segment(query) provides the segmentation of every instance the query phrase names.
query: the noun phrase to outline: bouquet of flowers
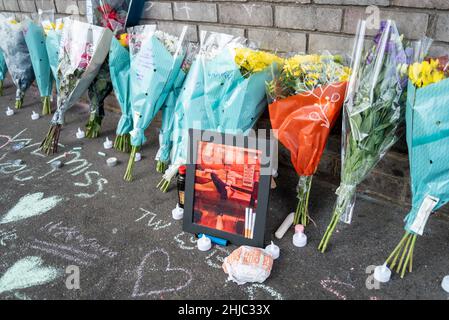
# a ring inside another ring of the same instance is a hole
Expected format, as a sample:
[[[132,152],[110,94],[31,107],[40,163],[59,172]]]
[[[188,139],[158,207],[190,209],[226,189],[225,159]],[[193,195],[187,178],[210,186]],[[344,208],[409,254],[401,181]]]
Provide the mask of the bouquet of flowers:
[[[111,47],[109,53],[109,64],[111,79],[115,94],[121,108],[122,114],[116,129],[116,138],[114,144],[114,148],[120,151],[128,153],[131,151],[130,133],[133,128],[131,108],[130,75],[130,56],[128,46],[128,34],[122,34],[120,41],[115,38],[112,39]]]
[[[42,115],[51,114],[51,98],[53,86],[53,79],[49,59],[47,53],[45,32],[41,23],[36,23],[29,19],[24,22],[24,30],[25,40],[30,54],[31,60],[36,77],[36,81],[40,92],[43,105]]]
[[[55,79],[56,87],[57,91],[59,91],[58,66],[59,60],[59,51],[61,39],[62,31],[64,24],[64,19],[56,19],[55,23],[47,20],[41,22],[45,32],[46,36],[45,41],[48,59],[53,77]]]
[[[101,67],[96,77],[89,87],[88,90],[88,95],[90,103],[90,113],[88,121],[86,124],[86,138],[96,138],[100,133],[102,121],[104,117],[105,113],[104,108],[104,101],[108,95],[112,92],[113,88],[112,83],[110,77],[110,72],[108,64],[108,57],[106,57],[105,61]]]
[[[346,96],[343,115],[342,142],[342,162],[341,183],[336,192],[338,196],[334,209],[331,221],[318,247],[321,252],[325,251],[332,235],[340,219],[347,223],[350,223],[355,200],[356,188],[397,140],[399,135],[398,130],[404,121],[405,107],[399,102],[406,85],[407,55],[403,45],[402,38],[398,32],[394,21],[389,20],[382,22],[380,31],[374,40],[374,45],[362,56],[364,45],[366,26],[366,21],[360,21],[353,53],[352,72]]]
[[[111,40],[113,35],[111,31],[104,28],[73,20],[68,20],[64,22],[59,53],[58,73],[59,89],[57,103],[57,109],[51,121],[51,126],[47,135],[40,147],[45,153],[50,154],[57,152],[59,137],[61,127],[64,123],[65,112],[71,108],[86,90],[97,74],[107,55]]]
[[[181,35],[178,37],[156,30],[156,25],[148,25],[144,26],[137,26],[129,29],[130,63],[131,100],[133,120],[133,130],[130,132],[132,148],[130,157],[124,179],[131,182],[136,153],[146,140],[144,133],[145,129],[149,126],[152,121],[165,102],[168,95],[172,89],[182,65],[186,53],[184,42],[187,27],[183,28]]]
[[[109,29],[117,36],[125,32],[127,20],[132,0],[87,0],[88,7],[87,14],[89,22]],[[95,138],[99,135],[101,128],[101,124],[105,114],[104,109],[104,101],[108,95],[112,92],[113,88],[109,67],[108,59],[106,59],[97,76],[88,89],[88,95],[90,103],[90,115],[86,127],[86,138]]]
[[[15,107],[18,109],[22,107],[24,97],[26,90],[30,87],[34,80],[35,76],[29,52],[25,40],[23,32],[23,25],[12,18],[8,18],[2,15],[0,17],[0,35],[3,41],[0,41],[0,49],[3,51],[8,69],[14,83],[17,89]]]
[[[277,139],[291,152],[291,159],[299,178],[297,189],[298,204],[295,212],[294,223],[306,226],[309,220],[308,209],[309,196],[312,182],[312,178],[317,169],[331,130],[340,113],[343,103],[350,69],[344,66],[341,56],[323,55],[296,55],[286,60],[282,71],[280,75],[267,84],[267,93],[272,102],[269,106],[270,117],[272,128],[276,130]]]
[[[125,32],[126,28],[126,22],[130,6],[131,0],[87,0],[87,14],[88,22],[92,24],[104,27],[109,29],[115,34],[120,34]]]
[[[3,84],[5,77],[6,79],[7,69],[6,62],[2,51],[0,49],[0,96],[4,95],[3,94]]]
[[[163,176],[157,187],[163,191],[167,191],[170,184],[171,180],[177,173],[179,166],[186,163],[187,159],[188,133],[188,128],[195,128],[199,129],[207,125],[207,116],[205,108],[204,95],[204,87],[203,68],[199,58],[200,54],[193,59],[193,61],[175,105],[174,114],[173,130],[171,139],[172,141],[172,148],[170,156],[170,165],[165,171]]]
[[[406,134],[409,153],[409,160],[411,177],[412,207],[405,219],[405,232],[404,236],[385,262],[392,269],[397,266],[396,271],[404,277],[406,270],[412,271],[414,247],[418,235],[422,236],[430,214],[445,205],[449,200],[449,165],[448,156],[449,134],[447,121],[449,117],[449,70],[448,57],[428,58],[423,62],[423,55],[416,55],[419,60],[409,67],[409,78],[406,115]],[[421,52],[428,52],[425,48]]]
[[[166,172],[158,186],[162,191],[167,192],[171,179],[176,175],[179,165],[186,162],[187,140],[187,131],[192,128],[196,129],[209,130],[234,134],[239,133],[246,133],[251,129],[267,106],[265,90],[265,83],[271,80],[273,75],[273,65],[282,65],[282,59],[273,54],[248,48],[246,39],[225,34],[210,32],[201,32],[200,53],[190,71],[185,85],[186,89],[179,97],[175,113],[178,118],[183,122],[182,128],[178,128],[174,131],[178,136],[173,139],[177,145],[175,160]]]
[[[160,147],[156,155],[155,159],[157,162],[156,168],[157,172],[164,173],[168,167],[170,160],[170,155],[173,144],[172,138],[175,118],[175,108],[178,97],[180,94],[184,84],[184,82],[192,64],[194,58],[197,52],[197,46],[190,44],[187,49],[184,61],[176,79],[172,90],[168,96],[162,110],[162,123],[159,136]]]

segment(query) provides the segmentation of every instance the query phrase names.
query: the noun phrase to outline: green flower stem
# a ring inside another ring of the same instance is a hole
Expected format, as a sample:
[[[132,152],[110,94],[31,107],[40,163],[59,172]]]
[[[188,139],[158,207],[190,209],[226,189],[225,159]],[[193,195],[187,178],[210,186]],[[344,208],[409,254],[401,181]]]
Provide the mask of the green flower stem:
[[[126,153],[130,153],[131,149],[131,138],[129,133],[126,134],[118,135],[117,135],[115,140],[114,143],[114,148],[119,151]]]
[[[95,114],[90,116],[88,121],[86,125],[86,137],[91,139],[96,138],[99,136],[101,130],[101,126],[103,117]]]
[[[59,137],[60,135],[61,125],[57,124],[59,125],[51,125],[51,126],[45,138],[41,144],[40,148],[45,154],[50,155],[56,153],[58,149]]]
[[[18,98],[17,100],[16,98],[15,104],[15,108],[17,109],[21,109],[23,105],[23,98]]]
[[[133,180],[133,170],[135,162],[135,156],[139,149],[139,147],[132,146],[131,152],[127,167],[124,177],[124,180],[129,182]]]
[[[50,97],[48,96],[44,97],[42,97],[43,108],[42,111],[42,115],[47,115],[51,114],[51,104]]]
[[[327,228],[325,233],[318,247],[318,250],[323,253],[326,251],[329,242],[332,236],[341,217],[350,206],[353,199],[355,195],[355,188],[352,189],[342,190],[338,196],[337,202],[333,213],[331,221]]]
[[[171,184],[171,180],[167,180],[164,178],[158,183],[157,188],[159,188],[162,192],[166,193],[167,192],[170,185]]]
[[[3,92],[4,84],[3,80],[0,80],[0,96],[3,96]]]
[[[298,202],[295,213],[294,218],[294,225],[301,224],[304,226],[307,226],[309,219],[308,206],[311,187],[312,181],[313,176],[300,176],[297,188],[297,196]]]
[[[166,169],[167,171],[168,165],[167,163],[160,160],[158,160],[157,163],[156,168],[157,172],[161,173],[165,173]]]
[[[412,272],[413,260],[413,256],[417,235],[407,231],[401,240],[387,259],[385,263],[386,265],[390,264],[390,268],[392,271],[396,267],[396,272],[400,274],[401,278],[403,278],[408,267],[410,273]],[[396,264],[400,256],[399,263],[396,265]]]

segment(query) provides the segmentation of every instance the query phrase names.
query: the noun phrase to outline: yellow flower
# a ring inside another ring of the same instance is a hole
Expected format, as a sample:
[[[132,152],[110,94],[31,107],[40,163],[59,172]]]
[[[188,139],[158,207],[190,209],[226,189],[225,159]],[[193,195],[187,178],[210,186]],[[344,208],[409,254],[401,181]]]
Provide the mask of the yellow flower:
[[[237,65],[241,68],[251,73],[261,72],[274,63],[283,64],[283,59],[273,54],[266,52],[262,51],[258,51],[247,48],[235,48],[235,61]]]
[[[345,82],[343,81],[348,81],[351,73],[352,71],[350,67],[345,66],[345,68],[344,66],[342,72],[340,76],[340,81]]]
[[[120,44],[124,47],[128,47],[129,45],[129,43],[128,34],[126,33],[120,35],[119,40]]]
[[[409,67],[409,78],[415,86],[419,88],[427,86],[431,84],[441,82],[445,77],[444,72],[439,69],[439,61],[432,59],[429,61],[424,61],[421,63],[415,63]]]

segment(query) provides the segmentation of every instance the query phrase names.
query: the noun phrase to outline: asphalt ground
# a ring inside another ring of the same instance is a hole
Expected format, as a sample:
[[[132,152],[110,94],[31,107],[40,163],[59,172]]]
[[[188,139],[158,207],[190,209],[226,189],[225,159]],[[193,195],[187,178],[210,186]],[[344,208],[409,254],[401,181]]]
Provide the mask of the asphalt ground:
[[[154,157],[158,149],[157,126],[152,124],[146,133],[148,141],[142,149],[143,161],[136,163],[134,181],[129,183],[122,180],[128,158],[126,154],[102,148],[106,136],[113,140],[119,114],[107,113],[100,138],[92,140],[74,138],[78,127],[83,128],[88,116],[87,106],[77,105],[68,112],[61,136],[59,153],[48,158],[37,150],[49,126],[49,115],[33,122],[30,117],[32,110],[40,113],[41,105],[37,90],[33,86],[27,94],[23,108],[10,118],[5,115],[6,106],[13,106],[15,88],[8,82],[0,102],[0,299],[278,299],[448,299],[449,295],[441,289],[441,281],[449,272],[449,218],[439,213],[431,217],[424,234],[416,243],[413,272],[401,280],[396,274],[388,284],[372,285],[372,266],[381,264],[403,236],[403,219],[408,209],[358,197],[352,225],[339,225],[326,254],[317,251],[318,244],[329,220],[336,197],[334,185],[315,179],[311,192],[310,212],[315,223],[306,229],[309,244],[303,249],[293,247],[291,229],[281,241],[274,241],[281,247],[281,257],[275,261],[271,275],[264,283],[238,285],[228,280],[221,267],[223,259],[234,250],[235,246],[222,247],[216,246],[209,252],[198,252],[193,235],[183,232],[181,222],[171,219],[171,211],[176,205],[176,193],[173,187],[167,194],[155,188],[161,177],[156,171]],[[296,207],[296,175],[291,169],[280,167],[277,182],[278,187],[271,192],[268,216],[267,231],[270,238],[284,217]],[[98,150],[119,158],[119,164],[113,168],[106,166],[106,158],[99,155]],[[66,163],[62,168],[55,170],[48,163],[56,158]],[[15,152],[12,147],[22,142],[27,145]],[[79,290],[75,279],[79,273]]]

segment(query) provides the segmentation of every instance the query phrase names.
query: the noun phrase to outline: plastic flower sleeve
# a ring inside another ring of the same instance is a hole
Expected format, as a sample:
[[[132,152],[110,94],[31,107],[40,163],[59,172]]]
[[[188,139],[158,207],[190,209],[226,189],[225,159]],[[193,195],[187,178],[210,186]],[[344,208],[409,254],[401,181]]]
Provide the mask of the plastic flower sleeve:
[[[43,26],[34,22],[31,20],[26,20],[24,23],[24,30],[25,40],[30,53],[31,60],[36,77],[36,81],[41,95],[43,105],[42,114],[46,115],[51,113],[51,108],[50,99],[52,94],[53,84],[53,78],[52,74],[46,46],[46,38]]]
[[[109,29],[115,34],[119,34],[125,31],[126,27],[126,22],[128,14],[132,0],[86,0],[87,16],[88,22],[92,24],[104,27]]]
[[[403,46],[402,40],[393,21],[389,20],[382,22],[380,31],[374,40],[374,45],[365,53],[363,49],[366,30],[366,21],[359,22],[353,55],[352,74],[350,80],[343,111],[342,144],[342,162],[341,183],[336,193],[338,197],[336,202],[331,221],[319,246],[319,250],[324,252],[339,221],[342,220],[347,223],[351,223],[357,185],[361,183],[397,140],[400,134],[400,128],[404,121],[405,107],[400,101],[404,88],[405,75],[401,71],[407,63],[407,56]]]
[[[197,56],[191,66],[186,78],[182,89],[175,105],[174,118],[174,126],[172,136],[173,145],[170,157],[171,164],[164,174],[157,187],[163,191],[167,191],[171,181],[177,173],[179,166],[186,163],[187,159],[188,137],[188,132],[189,128],[201,129],[208,127],[208,120],[205,108],[204,81],[202,64]]]
[[[59,52],[62,33],[63,23],[64,19],[57,19],[54,25],[48,24],[50,23],[43,22],[44,29],[46,32],[46,47],[48,59],[53,77],[55,80],[56,88],[59,93],[58,62],[59,64]]]
[[[3,94],[3,84],[5,77],[6,79],[7,72],[7,68],[5,59],[2,51],[0,49],[0,96],[4,95]]]
[[[64,124],[64,115],[79,99],[86,90],[97,74],[108,53],[112,37],[112,33],[110,30],[78,21],[70,20],[65,20],[63,29],[59,52],[58,77],[60,83],[57,104],[57,109],[51,121],[51,127],[41,146],[42,150],[48,154],[56,152],[58,144],[60,127]]]
[[[271,53],[248,48],[245,39],[224,34],[209,32],[203,32],[202,37],[201,50],[207,53],[199,56],[203,68],[205,104],[209,125],[206,129],[229,133],[245,133],[252,128],[267,106],[265,87],[266,82],[271,80],[273,75],[272,70],[274,65],[280,64],[282,59]]]
[[[148,25],[144,26],[137,26],[129,29],[129,35],[131,62],[131,68],[130,79],[132,96],[131,97],[133,120],[133,129],[131,132],[131,139],[132,149],[130,158],[124,179],[128,181],[132,180],[132,174],[134,162],[134,158],[137,151],[146,141],[144,131],[150,124],[163,105],[169,93],[172,89],[183,62],[185,54],[185,48],[184,43],[187,27],[184,27],[179,37],[167,34],[156,29],[156,25]]]
[[[104,102],[106,98],[113,90],[113,86],[110,77],[110,73],[108,59],[107,57],[105,61],[102,65],[97,75],[91,84],[88,89],[88,95],[90,103],[90,113],[88,121],[86,124],[86,138],[96,138],[100,133],[102,121],[105,115],[104,108]]]
[[[448,151],[449,133],[448,129],[449,111],[447,107],[449,103],[449,80],[446,75],[442,80],[419,88],[412,82],[416,79],[410,79],[408,85],[406,119],[407,142],[409,153],[409,160],[411,180],[412,207],[405,219],[405,233],[402,239],[385,262],[392,270],[397,266],[396,271],[403,277],[408,269],[411,273],[415,244],[418,235],[422,236],[427,222],[431,214],[439,209],[449,201],[449,170]],[[414,76],[414,67],[422,63],[430,44],[429,38],[417,43],[415,58],[415,63],[410,68],[410,75]],[[405,258],[399,260],[400,256]]]
[[[90,23],[110,29],[117,37],[121,34],[125,32],[130,11],[134,2],[130,0],[87,0],[87,16]],[[90,115],[86,127],[86,138],[95,138],[99,135],[104,114],[104,102],[107,96],[112,92],[113,86],[111,82],[108,62],[106,61],[100,70],[97,76],[89,87],[88,92],[90,103]]]
[[[122,114],[117,126],[116,132],[117,136],[114,145],[115,149],[124,152],[130,152],[131,148],[130,141],[130,134],[129,134],[133,127],[132,123],[130,82],[130,56],[128,48],[124,47],[116,38],[113,37],[109,54],[109,64],[111,79],[115,94],[120,105]]]
[[[174,164],[167,170],[158,186],[163,192],[167,191],[171,180],[176,174],[179,165],[186,162],[187,134],[188,129],[212,130],[229,133],[246,133],[251,129],[267,106],[265,91],[265,82],[271,80],[272,74],[272,65],[282,60],[275,55],[265,52],[246,48],[246,39],[220,33],[202,31],[200,35],[200,51],[186,81],[185,87],[191,89],[183,93],[179,98],[175,114],[175,123],[182,122],[182,128],[175,129],[174,147],[175,157]]]
[[[299,89],[293,87],[279,88],[270,88],[275,91],[268,94],[273,96],[277,93],[280,97],[269,105],[270,120],[278,140],[290,151],[292,163],[299,177],[297,192],[298,203],[295,213],[294,224],[301,224],[305,226],[308,224],[308,202],[313,175],[315,174],[326,146],[331,129],[338,118],[342,107],[347,84],[345,80],[347,74],[343,65],[332,60],[328,61],[318,56],[301,56],[299,64],[294,65],[303,70],[295,76],[295,83],[300,83],[300,87],[305,89]],[[310,74],[306,71],[307,67],[312,65],[306,60],[315,59],[313,73],[319,71],[323,75],[328,74],[331,68],[337,70],[339,74],[331,79],[323,79],[311,88],[304,88],[305,83],[310,81]],[[291,83],[291,78],[294,74],[287,68],[294,63],[288,60],[280,77],[273,80],[273,86],[277,87]],[[282,98],[286,94],[291,96]]]
[[[159,135],[159,139],[160,147],[155,158],[157,162],[156,168],[159,173],[164,173],[170,162],[173,144],[173,133],[175,125],[175,116],[176,104],[184,86],[187,75],[198,52],[198,46],[192,43],[187,46],[185,58],[180,71],[176,79],[172,90],[168,96],[162,110],[162,123]]]
[[[26,44],[23,32],[23,25],[11,18],[7,18],[1,14],[0,19],[0,36],[4,40],[0,42],[0,47],[4,54],[6,63],[13,82],[17,88],[16,93],[16,108],[21,108],[23,103],[23,99],[26,91],[31,85],[35,78],[34,72],[28,48]]]

